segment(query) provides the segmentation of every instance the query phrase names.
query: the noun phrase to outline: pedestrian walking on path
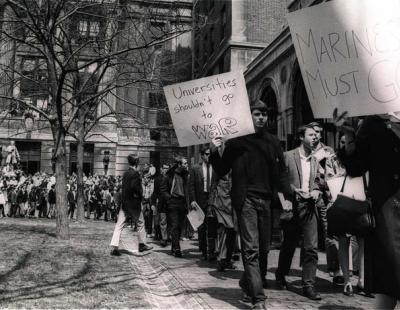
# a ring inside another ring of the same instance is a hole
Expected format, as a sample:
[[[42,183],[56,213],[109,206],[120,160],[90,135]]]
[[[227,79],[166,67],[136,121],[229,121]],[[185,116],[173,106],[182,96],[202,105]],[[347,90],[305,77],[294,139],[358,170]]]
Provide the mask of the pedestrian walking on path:
[[[267,105],[260,100],[250,105],[254,126],[256,133],[232,139],[224,144],[221,138],[215,138],[212,142],[213,149],[210,161],[218,175],[224,176],[232,169],[232,188],[231,192],[232,206],[237,211],[244,271],[239,284],[245,294],[249,296],[255,309],[264,309],[266,297],[264,291],[266,287],[267,262],[271,235],[271,203],[274,193],[278,190],[284,194],[286,198],[290,198],[291,193],[284,163],[283,152],[278,139],[274,136],[267,132]]]
[[[122,206],[119,212],[112,239],[110,244],[112,248],[111,255],[117,256],[121,255],[118,249],[121,233],[127,222],[127,218],[130,217],[136,222],[139,236],[139,252],[149,251],[153,248],[147,245],[146,244],[146,239],[143,214],[141,206],[142,194],[142,185],[140,173],[138,171],[139,157],[135,154],[130,154],[128,157],[129,169],[124,174],[122,180]]]

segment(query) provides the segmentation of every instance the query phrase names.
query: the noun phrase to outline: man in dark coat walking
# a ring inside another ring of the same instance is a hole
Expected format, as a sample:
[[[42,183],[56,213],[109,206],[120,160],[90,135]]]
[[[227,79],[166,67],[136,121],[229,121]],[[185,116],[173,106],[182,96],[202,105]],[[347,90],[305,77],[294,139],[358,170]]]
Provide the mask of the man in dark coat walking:
[[[211,258],[215,257],[215,243],[217,232],[217,222],[215,217],[206,216],[210,214],[207,209],[208,201],[211,190],[216,187],[217,177],[215,172],[209,162],[209,157],[211,152],[209,147],[203,147],[200,152],[202,162],[193,166],[189,175],[189,200],[192,208],[196,208],[196,204],[201,208],[205,215],[204,222],[198,229],[199,248],[202,253],[203,259]]]
[[[129,169],[124,174],[122,180],[122,202],[121,209],[118,215],[118,218],[110,245],[112,246],[111,255],[117,256],[121,255],[118,249],[120,237],[122,230],[126,224],[128,216],[130,217],[136,222],[139,236],[139,252],[149,251],[153,248],[145,244],[146,238],[143,213],[141,208],[142,192],[141,177],[138,170],[139,158],[136,154],[130,154],[128,157]]]
[[[188,210],[188,192],[187,188],[188,170],[188,163],[186,159],[182,157],[177,157],[174,165],[168,172],[166,176],[162,181],[160,190],[162,197],[167,203],[167,209],[168,223],[170,226],[171,239],[172,243],[171,248],[171,254],[177,257],[182,257],[180,245],[180,237],[184,222],[184,220]]]
[[[160,240],[160,244],[163,248],[167,245],[168,233],[167,228],[168,230],[167,223],[167,207],[166,202],[161,193],[161,185],[166,176],[167,171],[170,169],[170,165],[166,163],[162,165],[160,173],[154,180],[154,190],[151,198],[152,204],[156,209],[156,220],[155,222],[159,225],[156,225],[156,234],[159,234]]]
[[[271,202],[276,192],[281,191],[287,199],[292,197],[285,165],[283,153],[278,139],[266,131],[268,115],[268,109],[264,102],[258,101],[251,105],[252,119],[256,133],[232,139],[224,144],[221,138],[213,139],[212,144],[214,149],[211,154],[210,161],[219,176],[224,176],[232,169],[232,187],[231,192],[232,206],[237,211],[244,271],[239,284],[245,294],[252,299],[253,309],[264,309],[266,296],[263,289],[266,285],[267,262],[271,235]]]

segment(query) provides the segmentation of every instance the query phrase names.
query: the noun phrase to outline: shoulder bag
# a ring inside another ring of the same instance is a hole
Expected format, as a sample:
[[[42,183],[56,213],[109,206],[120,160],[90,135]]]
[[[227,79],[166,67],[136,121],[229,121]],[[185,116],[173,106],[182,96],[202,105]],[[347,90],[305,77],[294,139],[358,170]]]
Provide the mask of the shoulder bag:
[[[365,236],[371,233],[375,227],[375,221],[370,200],[369,198],[368,191],[366,184],[365,175],[362,179],[366,196],[366,200],[359,200],[343,195],[343,191],[347,177],[347,174],[342,185],[341,190],[333,204],[327,211],[328,230],[328,234],[338,236],[348,234],[359,236]]]

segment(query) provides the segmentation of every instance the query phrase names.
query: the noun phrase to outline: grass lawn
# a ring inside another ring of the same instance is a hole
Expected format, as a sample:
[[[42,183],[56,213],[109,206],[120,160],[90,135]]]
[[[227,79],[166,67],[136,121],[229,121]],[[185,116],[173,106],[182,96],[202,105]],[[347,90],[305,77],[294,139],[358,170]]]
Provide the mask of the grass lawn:
[[[127,256],[114,257],[109,255],[109,246],[114,224],[101,221],[90,220],[85,224],[70,223],[71,240],[66,242],[55,239],[55,221],[44,219],[19,219],[1,218],[0,226],[0,308],[148,308],[149,304],[145,301],[143,288],[139,286],[136,276]]]

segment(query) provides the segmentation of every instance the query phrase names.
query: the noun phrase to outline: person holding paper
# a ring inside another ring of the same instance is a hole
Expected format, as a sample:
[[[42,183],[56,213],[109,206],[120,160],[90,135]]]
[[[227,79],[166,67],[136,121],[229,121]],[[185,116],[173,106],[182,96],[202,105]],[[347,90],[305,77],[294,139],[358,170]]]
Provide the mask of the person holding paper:
[[[303,295],[312,300],[320,300],[321,296],[315,289],[315,282],[318,259],[318,227],[319,211],[316,203],[321,199],[322,191],[322,185],[319,184],[319,160],[313,156],[312,152],[318,142],[317,134],[311,125],[301,126],[298,130],[298,135],[301,141],[301,145],[295,149],[285,153],[285,160],[288,170],[290,183],[296,198],[293,211],[293,218],[283,226],[283,242],[281,246],[278,263],[278,267],[275,273],[278,287],[283,288],[287,287],[285,276],[289,273],[293,255],[299,240],[300,236],[303,236],[303,247],[304,251],[302,269],[302,275]]]
[[[180,237],[186,215],[188,211],[188,163],[186,158],[180,156],[175,159],[175,163],[167,173],[165,178],[163,178],[160,189],[161,194],[167,205],[167,210],[168,222],[170,226],[171,242],[172,240],[171,249],[171,254],[181,259],[182,255],[180,244]]]
[[[286,199],[292,198],[284,161],[283,153],[278,138],[267,132],[267,107],[265,103],[259,100],[252,103],[250,107],[255,133],[248,135],[231,139],[225,143],[220,137],[214,138],[212,142],[212,150],[210,161],[219,176],[223,176],[232,170],[232,186],[231,193],[232,207],[237,212],[243,262],[244,266],[244,272],[239,282],[240,286],[245,294],[250,297],[254,309],[265,309],[265,296],[264,289],[267,285],[266,278],[268,257],[271,234],[271,202],[275,193],[279,191],[284,193]]]
[[[215,257],[215,244],[217,225],[215,218],[208,216],[207,207],[209,196],[212,188],[214,188],[216,184],[216,175],[209,161],[210,152],[211,152],[209,147],[203,147],[200,152],[202,162],[193,166],[189,174],[189,199],[191,208],[196,208],[198,204],[206,216],[205,217],[204,222],[198,229],[199,248],[202,254],[202,258],[205,259]]]
[[[369,170],[369,192],[376,223],[376,227],[373,233],[365,239],[365,289],[376,294],[374,309],[394,309],[400,298],[400,112],[383,115],[366,116],[356,134],[353,128],[345,123],[347,112],[340,114],[335,110],[333,115],[334,125],[347,136],[344,150],[339,151],[339,156],[349,176],[361,176]]]

